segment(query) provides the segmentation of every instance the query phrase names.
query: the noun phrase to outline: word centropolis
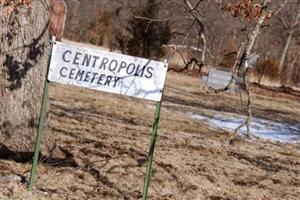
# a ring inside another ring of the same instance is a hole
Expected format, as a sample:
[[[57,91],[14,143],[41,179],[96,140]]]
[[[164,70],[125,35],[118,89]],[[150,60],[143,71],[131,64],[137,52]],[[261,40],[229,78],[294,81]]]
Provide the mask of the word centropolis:
[[[62,55],[62,60],[66,63],[70,63],[73,65],[79,65],[87,67],[87,70],[83,70],[75,67],[71,68],[64,67],[64,66],[60,68],[60,75],[63,77],[76,80],[77,81],[82,81],[92,83],[96,83],[100,85],[110,85],[111,82],[114,88],[118,82],[121,78],[120,77],[107,75],[103,73],[92,72],[88,70],[88,68],[96,68],[103,72],[103,71],[107,71],[113,73],[125,73],[129,76],[135,76],[149,78],[153,77],[152,71],[153,73],[153,67],[145,65],[141,66],[134,63],[128,63],[125,61],[119,61],[115,59],[111,59],[104,57],[100,58],[99,56],[89,54],[85,54],[80,52],[73,52],[70,50],[66,50]]]

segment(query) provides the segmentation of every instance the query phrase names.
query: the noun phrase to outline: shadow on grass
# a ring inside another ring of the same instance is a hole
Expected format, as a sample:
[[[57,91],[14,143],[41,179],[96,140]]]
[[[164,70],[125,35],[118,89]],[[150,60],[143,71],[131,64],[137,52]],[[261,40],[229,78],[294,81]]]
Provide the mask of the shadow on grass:
[[[74,156],[67,150],[61,147],[58,148],[64,153],[64,158],[55,158],[50,156],[46,156],[41,153],[39,155],[39,162],[41,162],[48,165],[60,167],[78,167],[78,165],[74,159]],[[34,152],[16,152],[11,150],[6,146],[0,143],[0,159],[9,160],[19,163],[27,163],[32,162],[34,154]]]

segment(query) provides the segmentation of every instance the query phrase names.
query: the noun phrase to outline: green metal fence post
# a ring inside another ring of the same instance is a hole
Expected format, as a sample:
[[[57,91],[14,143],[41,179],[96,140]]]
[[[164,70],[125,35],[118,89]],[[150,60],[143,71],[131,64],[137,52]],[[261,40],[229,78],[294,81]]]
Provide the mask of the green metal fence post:
[[[42,102],[40,114],[38,130],[37,131],[36,139],[34,153],[34,157],[31,172],[29,183],[29,191],[32,191],[35,179],[37,168],[38,161],[40,150],[40,145],[42,138],[42,132],[44,125],[46,116],[46,112],[48,95],[48,86],[49,84],[47,80],[46,80],[44,84],[44,88]]]
[[[160,117],[161,103],[163,101],[159,101],[158,103],[157,101],[156,109],[155,113],[154,122],[152,126],[152,133],[151,138],[150,147],[148,155],[148,161],[147,165],[146,174],[144,181],[143,195],[142,199],[145,200],[147,199],[148,189],[150,181],[152,168],[152,164],[154,155],[155,143],[156,143],[157,133],[159,122]]]
[[[47,79],[48,73],[51,58],[51,54],[49,57],[49,58],[44,85],[42,100],[40,111],[39,123],[37,131],[36,139],[35,144],[34,155],[32,167],[29,182],[29,191],[32,191],[33,189],[35,179],[37,168],[40,151],[40,146],[42,139],[42,132],[45,122],[46,114],[47,110],[48,94],[49,83]],[[55,37],[52,38],[51,46],[56,42],[55,41]],[[52,51],[52,47],[51,48],[51,52]]]

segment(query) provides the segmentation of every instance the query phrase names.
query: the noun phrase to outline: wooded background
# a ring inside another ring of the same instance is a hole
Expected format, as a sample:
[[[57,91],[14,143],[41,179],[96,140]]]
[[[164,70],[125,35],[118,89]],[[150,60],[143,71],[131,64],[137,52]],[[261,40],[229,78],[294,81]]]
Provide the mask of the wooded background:
[[[196,48],[202,48],[198,33],[199,29],[194,18],[188,11],[184,1],[174,0],[159,1],[155,0],[104,0],[100,1],[94,0],[87,1],[81,0],[66,0],[68,7],[65,36],[70,39],[82,42],[89,42],[98,45],[102,45],[112,49],[119,49],[126,53],[154,58],[168,56],[162,46],[164,44],[172,44],[188,48],[179,48],[185,57],[193,56],[201,59],[201,51],[195,51]],[[254,48],[255,53],[260,55],[259,61],[255,71],[258,83],[264,78],[266,85],[270,82],[282,82],[282,85],[299,85],[300,79],[300,60],[299,56],[300,42],[300,35],[299,16],[299,0],[272,0],[268,8],[272,13],[272,17],[263,26]],[[215,67],[231,68],[235,60],[234,52],[238,51],[239,47],[253,27],[256,21],[252,19],[240,16],[226,8],[230,2],[237,3],[242,1],[206,0],[191,0],[201,18],[209,52],[205,56],[205,63]],[[279,65],[288,41],[288,48],[282,66]],[[244,1],[254,4],[261,1]],[[180,65],[180,55],[176,60]]]

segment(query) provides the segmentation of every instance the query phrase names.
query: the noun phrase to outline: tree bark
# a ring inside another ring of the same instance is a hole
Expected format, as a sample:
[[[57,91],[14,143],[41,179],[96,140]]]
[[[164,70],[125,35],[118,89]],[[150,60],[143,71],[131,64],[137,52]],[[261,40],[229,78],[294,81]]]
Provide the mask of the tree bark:
[[[260,31],[260,27],[261,27],[266,17],[268,0],[264,0],[263,4],[262,5],[263,10],[262,8],[261,14],[255,27],[251,34],[250,33],[249,39],[246,43],[244,55],[240,57],[247,61],[249,57],[257,38]],[[245,66],[243,70],[243,83],[247,97],[247,117],[244,123],[240,125],[240,126],[236,128],[235,133],[240,130],[243,126],[246,126],[247,130],[247,136],[250,136],[250,125],[252,118],[252,98],[250,90],[249,78],[248,71],[250,69]],[[237,67],[234,72],[234,76],[237,77],[238,72],[242,64],[242,63],[246,63],[242,60],[238,62],[240,65],[235,66]]]
[[[0,143],[2,143],[14,151],[31,151],[33,150],[36,127],[38,123],[40,104],[47,66],[50,47],[48,29],[50,14],[50,0],[33,0],[31,5],[24,5],[16,4],[17,1],[10,1],[9,5],[0,5],[0,25],[1,29],[0,36],[0,71],[1,75],[0,120]],[[9,8],[15,6],[17,12],[7,12]]]

